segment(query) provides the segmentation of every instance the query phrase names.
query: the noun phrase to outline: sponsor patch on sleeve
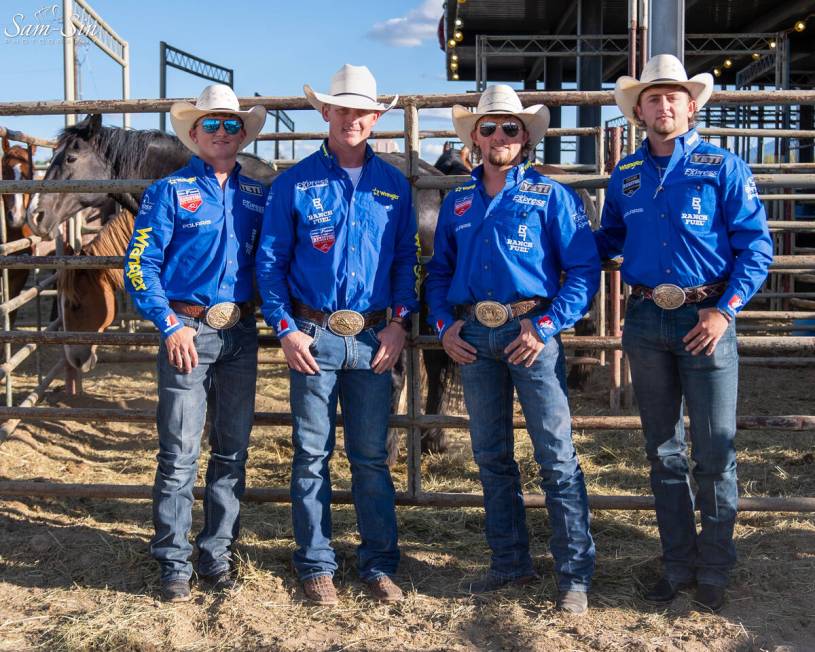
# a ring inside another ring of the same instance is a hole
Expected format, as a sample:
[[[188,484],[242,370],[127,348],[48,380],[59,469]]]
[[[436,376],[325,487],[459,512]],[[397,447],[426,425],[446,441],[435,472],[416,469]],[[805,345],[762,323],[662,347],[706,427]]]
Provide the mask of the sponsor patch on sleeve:
[[[197,188],[190,188],[186,189],[182,189],[176,190],[180,207],[191,212],[196,212],[203,202],[200,192]]]
[[[731,310],[735,311],[739,309],[742,305],[742,300],[738,294],[734,294],[728,302],[728,306]]]
[[[758,192],[754,178],[755,177],[750,176],[745,183],[744,186],[745,197],[747,201],[758,198]]]
[[[401,305],[397,305],[394,311],[395,316],[399,318],[405,318],[409,314],[409,310],[406,306],[399,304]]]
[[[538,328],[539,328],[545,332],[550,333],[555,330],[555,325],[551,318],[546,315],[544,315],[538,318],[537,323]]]

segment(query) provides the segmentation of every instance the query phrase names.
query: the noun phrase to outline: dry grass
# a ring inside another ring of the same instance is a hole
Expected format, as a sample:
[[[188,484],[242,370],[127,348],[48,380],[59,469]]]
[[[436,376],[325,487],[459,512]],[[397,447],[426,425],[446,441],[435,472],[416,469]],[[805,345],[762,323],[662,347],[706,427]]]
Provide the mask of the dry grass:
[[[156,601],[157,570],[146,549],[151,532],[151,506],[145,501],[28,499],[0,501],[0,650],[234,650],[772,650],[786,644],[800,650],[815,649],[815,516],[788,514],[742,514],[736,533],[740,562],[734,574],[728,605],[719,616],[698,613],[686,594],[665,610],[646,606],[636,598],[640,587],[656,578],[659,548],[652,512],[596,512],[592,519],[599,557],[590,615],[580,620],[558,614],[551,608],[555,590],[546,542],[549,532],[544,510],[531,510],[528,519],[535,562],[544,580],[535,586],[478,599],[461,592],[462,579],[487,567],[481,509],[400,508],[398,512],[403,560],[399,578],[408,600],[391,608],[370,603],[354,571],[355,519],[352,507],[335,507],[334,531],[339,560],[340,605],[332,610],[306,606],[288,565],[293,544],[287,505],[245,505],[241,539],[237,549],[240,589],[227,599],[196,588],[191,603],[169,607]],[[154,467],[154,429],[136,424],[48,422],[24,426],[0,448],[0,477],[82,482],[151,483]],[[812,433],[746,432],[739,435],[740,480],[744,495],[815,495]],[[649,493],[640,432],[577,432],[575,438],[591,493]],[[151,408],[154,396],[153,364],[103,365],[85,379],[85,395],[77,400],[55,392],[47,401],[53,405]],[[807,370],[763,370],[743,368],[741,413],[811,413],[811,378]],[[480,491],[466,432],[454,432],[451,452],[427,457],[423,463],[424,489],[434,491]],[[286,486],[289,477],[290,433],[284,427],[255,429],[248,473],[249,486]],[[286,377],[282,366],[262,366],[258,391],[258,410],[286,410]],[[575,414],[603,414],[606,391],[601,369],[596,371],[589,390],[571,398]],[[516,447],[527,491],[538,491],[529,442],[520,431]],[[335,487],[349,488],[350,478],[340,444],[333,468]],[[398,488],[406,485],[404,450],[394,473]],[[16,388],[20,394],[35,383],[33,376]],[[196,508],[194,527],[200,527],[201,513]]]

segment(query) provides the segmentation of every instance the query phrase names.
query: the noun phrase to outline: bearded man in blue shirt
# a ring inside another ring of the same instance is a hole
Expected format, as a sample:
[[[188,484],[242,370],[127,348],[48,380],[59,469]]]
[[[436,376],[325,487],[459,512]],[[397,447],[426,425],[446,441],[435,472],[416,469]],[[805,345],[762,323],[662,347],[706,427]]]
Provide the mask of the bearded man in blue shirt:
[[[319,150],[280,176],[274,183],[268,201],[256,264],[265,320],[276,330],[290,370],[290,397],[293,420],[293,453],[291,487],[293,528],[297,549],[292,560],[308,601],[328,606],[339,601],[332,579],[337,566],[331,542],[331,489],[328,463],[334,450],[337,403],[341,402],[345,448],[352,473],[352,490],[361,542],[357,550],[358,573],[373,597],[382,602],[398,602],[404,595],[392,578],[399,562],[394,489],[387,463],[386,439],[391,408],[392,370],[404,346],[409,316],[418,308],[416,288],[417,234],[409,182],[399,170],[376,156],[366,142],[380,115],[395,105],[378,103],[375,78],[365,66],[344,65],[332,78],[330,94],[316,93],[307,84],[304,88],[307,98],[328,124],[330,134]]]
[[[689,79],[680,61],[672,55],[657,55],[647,62],[640,80],[624,76],[616,83],[615,100],[623,114],[648,134],[638,151],[619,162],[610,180],[597,243],[602,258],[623,257],[622,276],[633,289],[625,314],[623,340],[642,422],[662,548],[663,577],[643,596],[655,604],[671,602],[679,590],[696,584],[695,601],[706,609],[716,611],[724,604],[726,582],[737,557],[732,537],[738,504],[735,445],[738,367],[735,315],[764,283],[773,254],[764,211],[749,167],[732,153],[700,140],[693,118],[711,96],[713,80],[707,72]],[[692,492],[683,421],[683,397],[690,419],[696,495]],[[701,531],[696,533],[695,506],[701,513]]]
[[[256,137],[266,120],[263,106],[241,111],[237,98],[230,87],[216,83],[205,88],[194,105],[182,101],[171,106],[171,118],[176,135],[194,154],[188,165],[156,183],[145,192],[125,258],[125,284],[138,310],[159,328],[157,428],[159,437],[158,465],[153,492],[154,535],[150,549],[161,568],[161,596],[170,602],[190,600],[191,547],[188,538],[201,437],[210,397],[210,452],[204,498],[204,526],[196,541],[199,552],[197,568],[199,576],[219,591],[232,587],[231,547],[239,531],[239,502],[244,490],[248,442],[253,422],[258,344],[253,302],[253,258],[267,192],[262,184],[241,175],[236,154]]]
[[[540,471],[552,533],[550,543],[557,577],[559,609],[575,613],[585,613],[595,557],[584,478],[572,443],[571,422],[565,379],[565,357],[558,333],[574,324],[584,314],[599,285],[600,263],[583,204],[573,191],[542,175],[528,159],[549,124],[548,108],[538,105],[525,109],[511,87],[497,84],[485,90],[474,113],[460,106],[453,107],[453,123],[460,140],[482,158],[483,164],[473,170],[473,180],[450,191],[441,208],[426,285],[431,322],[437,329],[445,351],[460,365],[474,457],[479,469],[484,494],[486,539],[493,553],[489,573],[469,584],[469,592],[483,593],[511,584],[523,585],[536,579],[530,555],[519,469],[514,457],[513,392],[517,390]]]

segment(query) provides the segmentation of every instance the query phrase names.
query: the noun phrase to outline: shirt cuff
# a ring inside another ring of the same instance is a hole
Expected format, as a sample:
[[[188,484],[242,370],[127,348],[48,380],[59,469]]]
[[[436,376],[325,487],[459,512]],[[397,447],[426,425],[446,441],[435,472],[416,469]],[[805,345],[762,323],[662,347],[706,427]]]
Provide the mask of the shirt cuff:
[[[397,317],[406,320],[409,318],[411,311],[405,304],[397,304],[392,305],[392,317]]]
[[[547,313],[534,318],[533,325],[541,340],[544,344],[556,334],[560,329],[555,319],[551,315]]]
[[[729,316],[731,319],[735,318],[736,314],[744,306],[744,299],[739,293],[729,288],[728,289],[717,304],[717,308],[722,312]]]
[[[270,324],[275,331],[278,338],[281,339],[290,334],[299,330],[294,320],[288,312],[281,310],[278,319],[274,323]]]
[[[160,331],[163,338],[166,338],[174,332],[183,327],[183,323],[178,318],[174,311],[168,310],[162,318],[156,324]]]
[[[450,326],[455,322],[455,318],[450,314],[439,316],[435,321],[434,325],[437,331],[439,341],[441,341],[446,330]]]

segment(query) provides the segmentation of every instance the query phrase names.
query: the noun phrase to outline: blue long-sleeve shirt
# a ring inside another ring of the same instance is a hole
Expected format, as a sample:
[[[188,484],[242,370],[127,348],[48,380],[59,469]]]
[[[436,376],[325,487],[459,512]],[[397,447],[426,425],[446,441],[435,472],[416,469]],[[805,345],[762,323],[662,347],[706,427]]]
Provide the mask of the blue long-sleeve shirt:
[[[537,296],[551,299],[551,305],[533,324],[544,342],[562,330],[571,326],[583,315],[599,286],[600,262],[582,201],[572,190],[544,176],[527,162],[508,171],[504,188],[493,199],[487,195],[482,182],[483,167],[473,170],[472,181],[452,189],[443,202],[435,234],[433,257],[427,268],[426,293],[430,311],[429,320],[441,336],[455,320],[453,308],[457,305],[492,300],[505,304]],[[561,285],[561,272],[567,273]]]
[[[282,174],[274,182],[267,203],[256,261],[257,278],[262,301],[262,312],[268,324],[282,337],[298,329],[292,317],[292,298],[327,313],[342,309],[354,310],[362,313],[392,308],[394,314],[404,317],[417,309],[418,236],[409,183],[401,171],[376,156],[367,146],[364,164],[356,189],[324,141],[319,150]]]
[[[596,233],[597,245],[602,259],[623,256],[622,274],[626,284],[653,287],[663,283],[691,287],[727,280],[727,287],[716,306],[732,318],[753,296],[765,280],[772,257],[772,241],[768,231],[765,211],[748,166],[734,154],[701,140],[696,130],[692,129],[675,140],[674,149],[661,178],[646,138],[638,151],[622,160],[611,174],[600,227]]]
[[[268,190],[262,184],[239,174],[240,165],[236,164],[222,189],[211,166],[194,156],[188,165],[150,186],[144,194],[139,212],[135,219],[134,232],[125,254],[125,285],[140,313],[153,322],[165,337],[183,326],[168,303],[175,300],[206,306],[226,301],[243,302],[253,300],[255,244],[261,229],[262,215]]]

